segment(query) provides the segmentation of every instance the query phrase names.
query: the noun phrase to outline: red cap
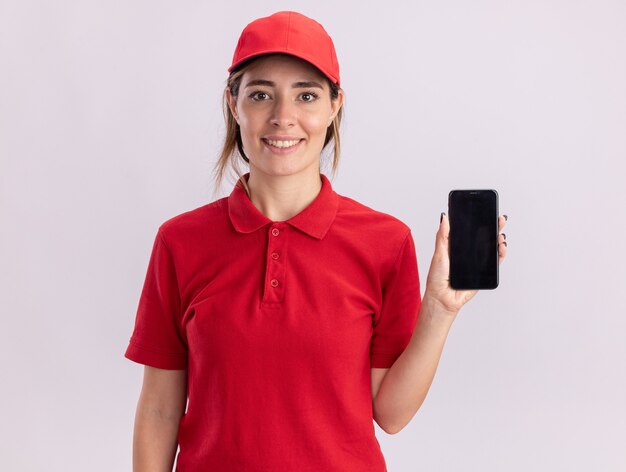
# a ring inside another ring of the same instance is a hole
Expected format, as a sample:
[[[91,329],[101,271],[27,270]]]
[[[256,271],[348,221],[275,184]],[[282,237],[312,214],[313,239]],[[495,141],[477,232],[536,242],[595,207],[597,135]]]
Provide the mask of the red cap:
[[[333,42],[328,34],[320,23],[299,13],[291,11],[281,11],[270,16],[257,19],[247,25],[241,33],[233,58],[232,65],[227,69],[230,73],[239,65],[252,57],[272,53],[284,53],[303,59],[316,67],[334,83],[340,85],[339,66]]]

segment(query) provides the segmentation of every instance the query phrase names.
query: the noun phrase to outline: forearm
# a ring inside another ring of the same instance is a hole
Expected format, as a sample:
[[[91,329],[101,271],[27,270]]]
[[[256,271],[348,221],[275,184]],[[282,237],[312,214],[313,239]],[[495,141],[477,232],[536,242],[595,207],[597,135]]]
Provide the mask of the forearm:
[[[388,371],[384,378],[374,401],[374,417],[379,425],[390,434],[395,434],[404,428],[417,412],[424,400],[432,383],[448,333],[455,317],[444,311],[425,294],[414,331],[410,341],[405,350]]]
[[[140,403],[137,408],[133,444],[133,472],[172,472],[173,466],[178,445],[177,434],[181,416],[177,414],[168,415],[157,409],[148,405],[144,405]]]

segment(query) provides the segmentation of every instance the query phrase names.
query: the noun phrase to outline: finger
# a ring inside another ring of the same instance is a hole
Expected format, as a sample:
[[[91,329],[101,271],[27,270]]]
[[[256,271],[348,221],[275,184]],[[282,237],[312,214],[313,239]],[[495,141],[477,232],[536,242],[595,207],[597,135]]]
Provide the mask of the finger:
[[[449,220],[447,215],[444,211],[442,214],[440,226],[440,230],[442,231],[442,236],[447,239],[449,236]]]
[[[498,218],[498,231],[501,231],[504,227],[506,224],[508,217],[507,215],[500,215]]]
[[[500,265],[506,256],[508,247],[508,246],[506,241],[502,241],[498,246],[498,261]],[[502,238],[502,235],[499,237]]]
[[[442,212],[440,216],[440,225],[437,234],[437,246],[439,246],[443,249],[447,250],[448,245],[449,233],[449,221],[447,216],[445,212]]]

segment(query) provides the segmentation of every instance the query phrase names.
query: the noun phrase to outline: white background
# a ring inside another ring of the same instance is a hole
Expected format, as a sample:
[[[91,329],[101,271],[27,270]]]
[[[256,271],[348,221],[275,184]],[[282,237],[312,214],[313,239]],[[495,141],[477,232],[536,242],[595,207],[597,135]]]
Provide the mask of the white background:
[[[139,1],[69,1],[0,0],[0,370],[0,452],[3,471],[119,471],[131,469],[133,421],[144,368],[124,358],[154,235],[161,221],[214,200],[209,176],[224,134],[220,98],[239,33],[250,20],[284,9],[297,10],[321,22],[335,41],[346,98],[342,163],[332,186],[339,193],[402,219],[412,227],[424,288],[441,211],[447,211],[447,193],[454,188],[496,188],[500,194],[500,213],[507,213],[508,256],[501,268],[499,289],[479,293],[460,313],[451,329],[430,394],[410,424],[395,436],[375,428],[390,471],[626,471],[626,314],[624,292],[626,110],[626,3],[619,1],[460,1],[417,2]],[[227,182],[217,196],[228,195],[233,182]]]

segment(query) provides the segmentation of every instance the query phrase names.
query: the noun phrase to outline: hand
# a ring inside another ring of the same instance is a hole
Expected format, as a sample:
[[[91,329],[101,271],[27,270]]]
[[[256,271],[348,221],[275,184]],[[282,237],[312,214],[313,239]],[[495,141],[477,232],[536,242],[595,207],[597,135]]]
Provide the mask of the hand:
[[[443,213],[439,229],[436,236],[436,242],[435,249],[428,275],[424,299],[428,297],[429,301],[439,305],[446,314],[454,317],[465,304],[474,297],[478,290],[455,290],[450,287],[449,276],[449,221],[447,215]],[[507,220],[507,216],[498,216],[498,230],[500,233],[498,237],[498,264],[500,265],[506,256],[507,250],[506,235],[500,232],[504,227]]]

